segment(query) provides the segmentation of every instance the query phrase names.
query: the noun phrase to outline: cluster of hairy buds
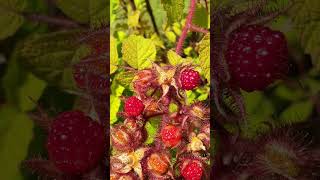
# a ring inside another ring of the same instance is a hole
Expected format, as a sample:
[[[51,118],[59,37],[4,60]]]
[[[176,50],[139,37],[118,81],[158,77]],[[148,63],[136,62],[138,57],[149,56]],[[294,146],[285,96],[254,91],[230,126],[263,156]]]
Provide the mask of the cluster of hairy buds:
[[[320,150],[311,146],[311,140],[310,136],[306,136],[305,132],[296,130],[291,128],[281,128],[270,131],[271,132],[258,138],[255,142],[239,138],[236,142],[232,143],[225,141],[221,145],[225,153],[216,156],[215,161],[217,162],[214,166],[215,178],[220,179],[235,179],[238,177],[243,177],[249,179],[254,179],[258,177],[262,179],[318,179],[320,176],[319,172],[320,154]],[[229,173],[231,169],[233,173]]]
[[[111,131],[111,145],[112,149],[110,165],[112,178],[119,179],[174,179],[179,178],[192,179],[193,175],[197,179],[201,179],[205,173],[205,168],[208,163],[208,157],[210,145],[210,136],[209,109],[206,104],[208,102],[195,102],[192,104],[187,104],[186,95],[185,91],[193,90],[199,87],[203,84],[200,74],[191,66],[182,65],[174,66],[153,64],[153,68],[136,71],[132,84],[134,95],[129,97],[123,97],[123,111],[117,114],[125,120],[112,126]],[[149,136],[145,125],[156,118],[158,126],[157,131],[151,144],[146,142]],[[172,104],[178,107],[173,110],[169,108]]]

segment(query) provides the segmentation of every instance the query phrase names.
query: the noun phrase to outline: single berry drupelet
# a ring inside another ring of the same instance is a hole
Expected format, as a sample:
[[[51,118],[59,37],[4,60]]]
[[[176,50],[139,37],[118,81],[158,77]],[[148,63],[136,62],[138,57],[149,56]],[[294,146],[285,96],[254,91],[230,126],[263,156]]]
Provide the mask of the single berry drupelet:
[[[68,111],[60,114],[55,118],[51,125],[46,145],[49,157],[49,158],[55,165],[58,169],[65,173],[70,174],[81,174],[90,170],[95,167],[102,160],[105,148],[105,144],[106,140],[103,126],[93,120],[82,112],[78,111]]]
[[[181,130],[180,128],[172,125],[168,125],[163,128],[162,127],[161,133],[161,137],[162,141],[166,147],[170,147],[170,148],[174,147],[180,143],[182,137]]]
[[[196,71],[192,69],[186,69],[182,71],[180,75],[180,80],[181,88],[185,90],[191,90],[195,88],[200,85],[201,81],[201,79],[200,74]]]
[[[183,176],[185,180],[201,180],[203,172],[203,170],[199,162],[195,161],[190,161],[181,171],[181,175]]]
[[[231,85],[238,87],[246,91],[263,90],[276,80],[284,77],[289,71],[288,51],[287,44],[284,34],[278,31],[274,31],[265,26],[253,25],[242,27],[231,33],[226,54],[226,59],[231,77]]]
[[[145,107],[142,101],[137,98],[138,97],[132,96],[127,99],[126,99],[124,107],[124,111],[126,116],[131,117],[135,117],[141,115]]]

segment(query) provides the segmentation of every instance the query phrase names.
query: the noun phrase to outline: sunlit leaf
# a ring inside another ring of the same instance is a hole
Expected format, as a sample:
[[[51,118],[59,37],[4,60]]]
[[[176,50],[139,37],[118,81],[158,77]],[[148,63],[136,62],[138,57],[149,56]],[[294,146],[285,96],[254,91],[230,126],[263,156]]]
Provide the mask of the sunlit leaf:
[[[122,49],[123,59],[126,62],[132,67],[140,70],[146,68],[151,67],[153,61],[155,61],[156,53],[156,49],[154,43],[149,39],[145,39],[145,38],[141,36],[131,35],[131,36],[124,40],[122,45]]]

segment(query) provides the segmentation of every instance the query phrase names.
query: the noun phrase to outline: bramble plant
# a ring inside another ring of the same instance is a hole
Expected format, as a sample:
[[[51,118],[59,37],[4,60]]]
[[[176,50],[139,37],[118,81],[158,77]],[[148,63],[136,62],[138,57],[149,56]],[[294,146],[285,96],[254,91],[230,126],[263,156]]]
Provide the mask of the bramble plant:
[[[187,180],[204,179],[209,179],[210,147],[209,97],[210,67],[209,17],[208,2],[192,0],[188,1],[180,0],[176,1],[164,0],[147,1],[111,1],[111,25],[110,70],[112,74],[111,79],[111,130],[110,175],[111,179],[173,179],[182,178]]]

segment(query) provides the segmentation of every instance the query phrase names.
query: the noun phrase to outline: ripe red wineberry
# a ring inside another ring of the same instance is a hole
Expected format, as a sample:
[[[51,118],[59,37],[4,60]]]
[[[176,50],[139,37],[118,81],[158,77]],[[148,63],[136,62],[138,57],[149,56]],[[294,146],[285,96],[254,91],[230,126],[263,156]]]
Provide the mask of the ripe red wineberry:
[[[276,80],[284,77],[289,71],[288,52],[287,43],[284,34],[278,31],[273,31],[267,27],[255,25],[241,27],[233,32],[231,34],[226,54],[226,59],[231,77],[230,83],[246,91],[263,90]]]
[[[95,167],[101,160],[104,153],[104,148],[106,140],[103,126],[93,120],[82,112],[78,111],[68,111],[60,114],[56,117],[52,123],[48,136],[47,143],[47,149],[49,158],[55,165],[58,169],[65,173],[70,174],[80,174],[86,172],[91,169]]]
[[[124,106],[124,111],[126,116],[131,117],[135,117],[141,115],[145,107],[142,101],[137,98],[138,97],[132,96],[127,99],[126,100]]]
[[[190,161],[189,163],[184,166],[181,170],[181,174],[184,178],[186,180],[201,180],[202,174],[203,174],[203,170],[201,165],[200,162],[196,161]]]
[[[201,81],[201,79],[200,74],[196,71],[192,69],[186,69],[182,71],[180,75],[180,80],[181,88],[185,90],[191,90],[195,88],[200,85]]]
[[[170,148],[174,147],[180,143],[182,136],[181,132],[181,128],[171,125],[166,125],[161,131],[161,137],[162,141],[166,147],[170,147]]]

